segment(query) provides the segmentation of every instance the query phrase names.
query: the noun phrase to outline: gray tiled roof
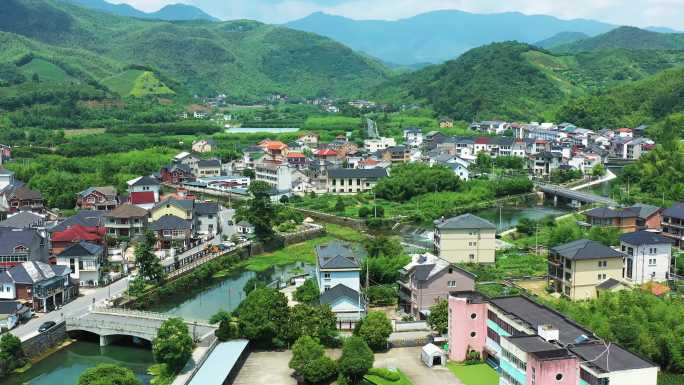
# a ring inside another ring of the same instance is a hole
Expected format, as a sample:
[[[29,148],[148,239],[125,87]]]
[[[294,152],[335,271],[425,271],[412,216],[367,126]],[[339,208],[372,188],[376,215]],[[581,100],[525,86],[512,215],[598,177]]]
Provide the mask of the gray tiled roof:
[[[150,224],[149,227],[152,230],[158,231],[163,230],[187,230],[191,228],[191,224],[190,221],[186,220],[170,214],[166,214],[158,219],[158,220]]]
[[[39,215],[35,213],[28,211],[23,211],[12,216],[0,222],[0,227],[24,228],[28,228],[40,225],[40,224],[44,223],[45,219]]]
[[[330,178],[339,179],[341,178],[346,179],[352,179],[356,178],[365,179],[380,179],[388,176],[388,171],[384,168],[377,167],[372,169],[344,169],[346,168],[330,169],[328,170],[328,174]]]
[[[613,278],[609,278],[604,281],[598,285],[597,284],[597,289],[606,290],[612,289],[613,288],[622,284],[621,282]]]
[[[684,201],[664,210],[663,212],[663,216],[671,217],[675,218],[684,219]]]
[[[83,241],[68,247],[61,252],[58,256],[65,257],[71,257],[94,256],[101,256],[103,251],[103,247],[99,245]]]
[[[160,183],[157,179],[150,176],[143,176],[136,180],[133,184],[132,182],[131,186],[145,186],[149,185],[153,186],[160,185]]]
[[[342,284],[338,284],[330,289],[323,292],[320,296],[319,300],[321,304],[326,304],[331,305],[336,301],[341,298],[346,298],[350,299],[354,303],[360,303],[362,308],[366,306],[363,297],[360,297],[358,292]]]
[[[647,231],[636,231],[638,232],[627,233],[623,234],[619,237],[620,241],[633,245],[655,244],[672,243],[674,242],[671,239],[653,232]]]
[[[625,256],[622,253],[593,240],[581,239],[551,248],[551,251],[556,253],[568,259],[575,260],[584,260],[608,258],[621,258]]]
[[[334,241],[329,243],[316,246],[315,251],[316,253],[318,266],[323,269],[358,269],[360,265],[353,249],[351,245],[336,241]]]
[[[196,202],[194,205],[194,213],[197,215],[214,215],[218,213],[219,207],[218,203],[214,202]]]
[[[484,219],[469,213],[443,220],[438,220],[434,221],[435,226],[440,229],[496,229],[496,226],[492,223]]]
[[[47,257],[47,251],[45,245],[45,239],[34,229],[24,229],[0,228],[0,255],[14,255],[16,246],[23,246],[29,249],[30,258],[36,260],[46,261]]]
[[[585,343],[570,347],[570,350],[584,361],[587,361],[587,365],[604,373],[618,371],[648,368],[656,367],[656,365],[630,352],[616,344],[610,344],[608,349],[603,343],[597,342]]]
[[[68,274],[69,269],[64,266],[50,265],[45,263],[34,261],[30,261],[28,262],[24,262],[15,266],[7,271],[8,274],[14,282],[25,284],[33,284],[56,276]]]
[[[170,198],[160,202],[154,206],[153,210],[168,205],[176,206],[184,210],[192,210],[194,205],[194,201],[187,199],[180,199]]]
[[[198,161],[197,166],[199,168],[216,168],[221,167],[221,162],[217,159],[202,159]]]
[[[75,215],[65,219],[65,220],[50,228],[50,231],[53,232],[63,231],[70,227],[76,225],[80,225],[86,227],[96,227],[102,225],[102,219],[106,211],[96,210],[80,210]]]

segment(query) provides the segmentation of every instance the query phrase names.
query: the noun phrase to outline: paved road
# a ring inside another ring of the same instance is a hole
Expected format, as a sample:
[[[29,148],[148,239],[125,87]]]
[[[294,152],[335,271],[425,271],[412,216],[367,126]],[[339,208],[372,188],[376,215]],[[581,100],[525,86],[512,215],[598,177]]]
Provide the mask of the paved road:
[[[463,385],[463,383],[448,370],[444,367],[427,368],[420,359],[421,347],[415,348],[395,348],[385,353],[376,353],[374,367],[391,368],[397,368],[406,374],[414,385]],[[234,385],[295,385],[296,381],[291,376],[292,371],[288,366],[292,351],[282,352],[257,352],[251,353],[234,381]],[[339,358],[340,349],[327,351],[327,355],[334,359]]]
[[[62,307],[61,309],[50,312],[46,314],[41,313],[38,318],[34,318],[25,324],[13,329],[11,332],[23,340],[29,338],[37,333],[37,329],[43,322],[50,321],[60,322],[66,318],[78,317],[88,313],[90,307],[93,303],[93,299],[98,302],[120,295],[125,292],[128,286],[128,279],[125,278],[115,282],[108,286],[94,289],[89,289],[87,294],[78,298]]]

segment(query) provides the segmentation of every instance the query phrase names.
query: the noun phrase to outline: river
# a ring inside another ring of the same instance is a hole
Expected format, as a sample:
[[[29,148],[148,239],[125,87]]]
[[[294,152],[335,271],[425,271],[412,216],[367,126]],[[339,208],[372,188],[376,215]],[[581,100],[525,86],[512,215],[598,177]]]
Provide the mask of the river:
[[[146,373],[148,367],[154,363],[152,353],[149,347],[138,347],[130,343],[115,344],[101,348],[95,338],[91,340],[80,340],[49,356],[35,365],[25,373],[13,376],[0,382],[3,385],[74,385],[83,371],[100,363],[111,363],[132,369],[143,385],[149,385],[151,377]],[[185,294],[180,294],[174,298],[152,306],[148,310],[170,314],[188,319],[207,320],[220,309],[233,311],[245,297],[243,289],[248,280],[256,276],[265,282],[272,282],[278,280],[286,280],[294,275],[313,272],[314,268],[311,264],[297,263],[291,265],[276,267],[257,273],[245,270],[236,271],[222,279],[219,283]]]
[[[147,373],[147,368],[154,363],[150,348],[138,347],[131,345],[112,345],[104,347],[100,347],[98,342],[92,341],[78,341],[52,354],[36,364],[25,373],[11,376],[1,381],[2,385],[74,385],[83,371],[102,363],[108,363],[123,366],[132,370],[144,385],[150,384],[151,377]]]

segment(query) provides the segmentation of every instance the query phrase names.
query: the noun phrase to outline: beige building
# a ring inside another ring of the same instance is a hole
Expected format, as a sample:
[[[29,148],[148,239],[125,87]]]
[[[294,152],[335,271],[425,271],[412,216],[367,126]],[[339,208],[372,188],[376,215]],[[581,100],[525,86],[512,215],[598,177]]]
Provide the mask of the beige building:
[[[380,167],[371,169],[347,169],[341,168],[328,170],[327,187],[327,192],[333,194],[356,194],[371,191],[381,178],[388,177],[388,173],[386,169]]]
[[[622,286],[623,279],[624,255],[620,252],[595,241],[582,239],[552,248],[548,257],[549,271],[549,279],[553,288],[563,295],[573,300],[582,300],[596,298],[597,290],[606,289],[611,290],[616,287]]]
[[[451,263],[495,263],[495,244],[496,226],[490,222],[486,220],[471,214],[465,214],[460,216],[447,219],[442,219],[435,221],[434,242],[434,250],[436,255],[445,260]]]

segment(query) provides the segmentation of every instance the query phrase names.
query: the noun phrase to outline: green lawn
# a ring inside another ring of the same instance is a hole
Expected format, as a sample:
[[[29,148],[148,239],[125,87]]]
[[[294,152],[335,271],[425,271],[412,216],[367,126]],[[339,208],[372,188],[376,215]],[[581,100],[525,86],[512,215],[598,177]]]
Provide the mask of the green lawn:
[[[34,73],[38,75],[41,82],[60,83],[68,81],[78,81],[69,75],[60,67],[43,59],[37,58],[32,60],[28,63],[21,67],[21,71],[30,79]]]
[[[374,375],[367,374],[364,378],[363,385],[412,385],[412,383],[406,376],[403,372],[397,370],[401,378],[397,381],[390,381],[381,377]]]
[[[491,367],[486,364],[469,365],[465,365],[454,363],[448,363],[447,366],[450,371],[466,385],[498,385],[499,381],[499,375]]]
[[[256,255],[245,261],[243,266],[247,269],[252,271],[259,272],[264,271],[273,266],[280,266],[292,264],[298,262],[315,263],[315,257],[314,250],[315,246],[335,240],[333,236],[325,236],[297,244],[291,245],[271,253],[267,253]]]

